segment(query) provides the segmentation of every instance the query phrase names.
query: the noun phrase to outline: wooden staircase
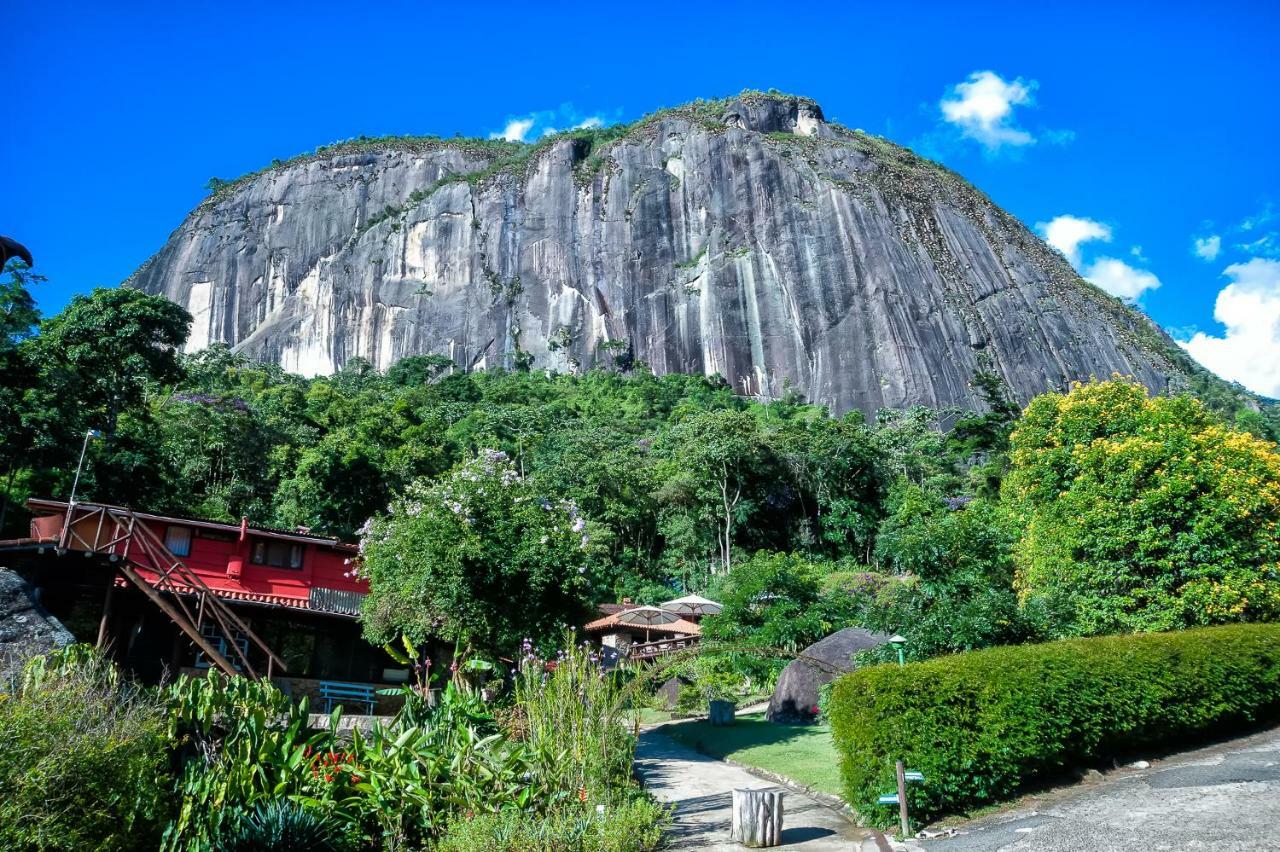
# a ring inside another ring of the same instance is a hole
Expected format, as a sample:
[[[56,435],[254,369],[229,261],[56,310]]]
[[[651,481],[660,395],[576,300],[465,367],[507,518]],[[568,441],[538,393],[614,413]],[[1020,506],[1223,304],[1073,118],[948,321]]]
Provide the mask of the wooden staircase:
[[[264,653],[267,662],[264,676],[286,671],[285,663],[204,582],[198,575],[168,549],[162,540],[128,508],[92,503],[73,503],[68,506],[57,541],[58,552],[74,551],[105,557],[126,581],[134,585],[153,603],[199,648],[210,663],[225,673],[243,675],[256,680],[261,676],[252,665],[247,652],[236,639],[238,633]],[[224,646],[232,651],[230,660],[204,631],[205,625],[213,625],[225,640]],[[140,573],[140,569],[156,574],[158,579],[149,583]]]

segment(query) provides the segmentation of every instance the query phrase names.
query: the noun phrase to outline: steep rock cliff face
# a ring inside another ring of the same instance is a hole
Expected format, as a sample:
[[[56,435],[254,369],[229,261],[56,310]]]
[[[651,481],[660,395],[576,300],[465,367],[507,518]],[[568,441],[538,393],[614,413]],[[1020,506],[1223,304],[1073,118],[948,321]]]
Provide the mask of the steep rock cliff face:
[[[888,142],[826,123],[817,104],[801,99],[760,95],[696,104],[654,115],[608,138],[562,135],[533,147],[462,140],[398,140],[338,146],[240,180],[199,206],[129,283],[183,304],[195,318],[188,349],[224,340],[249,356],[306,374],[330,373],[357,355],[383,368],[410,354],[445,353],[464,369],[524,362],[563,372],[636,359],[658,372],[720,373],[741,393],[775,397],[789,388],[840,411],[921,404],[976,406],[971,380],[980,369],[999,374],[1021,400],[1076,378],[1126,373],[1158,390],[1181,380],[1174,345],[1149,320],[1080,280],[1063,258],[954,174]]]

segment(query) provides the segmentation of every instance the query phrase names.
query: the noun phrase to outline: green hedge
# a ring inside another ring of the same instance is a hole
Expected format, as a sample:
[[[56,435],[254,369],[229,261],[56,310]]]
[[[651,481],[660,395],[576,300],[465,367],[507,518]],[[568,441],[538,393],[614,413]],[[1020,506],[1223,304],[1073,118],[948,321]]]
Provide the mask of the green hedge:
[[[877,795],[895,790],[893,766],[897,758],[925,774],[924,784],[909,784],[913,815],[925,819],[1008,798],[1033,781],[1120,756],[1280,715],[1280,625],[1235,625],[1170,633],[1104,637],[988,649],[900,666],[888,665],[862,669],[835,681],[827,705],[848,801],[871,820],[888,820],[888,810],[874,804]]]

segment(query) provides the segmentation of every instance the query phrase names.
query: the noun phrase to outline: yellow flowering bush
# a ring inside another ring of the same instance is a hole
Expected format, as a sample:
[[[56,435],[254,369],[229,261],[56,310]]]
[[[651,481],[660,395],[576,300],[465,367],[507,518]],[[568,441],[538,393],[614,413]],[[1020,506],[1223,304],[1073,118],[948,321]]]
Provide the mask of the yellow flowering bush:
[[[1280,457],[1275,444],[1223,425],[1197,401],[1189,397],[1151,397],[1141,384],[1120,378],[1074,385],[1068,394],[1047,393],[1032,400],[1011,439],[1011,469],[1002,494],[1025,531],[1016,549],[1018,591],[1023,604],[1040,609],[1057,635],[1086,635],[1122,631],[1164,630],[1191,625],[1274,618],[1280,611],[1276,564],[1280,561]]]

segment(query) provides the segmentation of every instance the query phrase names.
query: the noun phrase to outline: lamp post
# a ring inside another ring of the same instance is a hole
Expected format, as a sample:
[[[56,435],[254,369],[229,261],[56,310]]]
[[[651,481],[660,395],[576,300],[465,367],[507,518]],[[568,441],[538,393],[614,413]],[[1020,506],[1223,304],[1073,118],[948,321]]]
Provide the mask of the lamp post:
[[[905,665],[904,647],[907,642],[906,638],[898,634],[896,634],[887,641],[896,649],[900,667]]]
[[[75,500],[76,492],[83,467],[89,441],[92,439],[97,439],[102,437],[102,433],[94,429],[87,429],[85,435],[79,460],[70,495],[69,504],[74,506]]]

